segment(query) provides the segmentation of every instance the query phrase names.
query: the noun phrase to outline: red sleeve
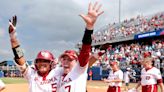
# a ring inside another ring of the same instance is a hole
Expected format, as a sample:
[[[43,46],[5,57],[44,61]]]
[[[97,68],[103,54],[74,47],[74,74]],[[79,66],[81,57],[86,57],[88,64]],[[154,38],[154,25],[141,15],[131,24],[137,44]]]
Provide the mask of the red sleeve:
[[[162,79],[158,79],[157,82],[158,83],[162,83],[164,81]]]
[[[91,49],[91,45],[89,44],[84,44],[83,43],[82,48],[78,57],[79,62],[81,67],[83,67],[87,64],[89,60],[89,56]]]

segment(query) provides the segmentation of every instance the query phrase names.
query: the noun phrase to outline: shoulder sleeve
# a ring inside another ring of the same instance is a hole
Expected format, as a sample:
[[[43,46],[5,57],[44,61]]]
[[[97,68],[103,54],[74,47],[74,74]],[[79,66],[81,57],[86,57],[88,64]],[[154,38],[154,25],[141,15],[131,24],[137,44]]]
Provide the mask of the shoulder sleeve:
[[[88,64],[85,66],[83,67],[82,68],[78,62],[74,68],[74,72],[79,74],[86,73],[87,73],[88,65]]]
[[[112,72],[112,70],[110,70],[108,76],[107,80],[108,79],[110,79],[110,76]]]
[[[92,42],[91,35],[93,32],[93,30],[88,30],[86,29],[83,37],[82,44],[83,42],[82,49],[80,51],[80,55],[78,57],[79,62],[81,67],[83,67],[87,64],[89,60],[89,56],[91,49],[91,44]]]
[[[155,72],[153,73],[155,73],[155,77],[157,81],[158,84],[163,82],[162,76],[160,70],[155,68]]]
[[[89,59],[89,54],[91,49],[91,45],[87,45],[83,44],[82,47],[81,52],[80,50],[80,55],[78,57],[79,63],[81,67],[83,67],[88,63]]]
[[[123,80],[123,73],[120,69],[119,74],[119,79]]]
[[[141,74],[143,74],[145,70],[145,69],[144,67],[141,71]]]
[[[23,74],[24,78],[28,80],[31,78],[31,75],[32,77],[35,71],[35,69],[29,66],[28,66],[24,73]]]

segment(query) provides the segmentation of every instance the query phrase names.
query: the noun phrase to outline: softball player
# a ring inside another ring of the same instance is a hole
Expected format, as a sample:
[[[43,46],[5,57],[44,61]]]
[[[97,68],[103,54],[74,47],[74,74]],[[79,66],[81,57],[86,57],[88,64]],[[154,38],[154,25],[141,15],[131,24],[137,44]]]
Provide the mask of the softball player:
[[[119,68],[119,62],[115,61],[111,61],[110,64],[112,71],[111,70],[107,79],[104,79],[104,83],[105,82],[109,83],[109,86],[107,92],[121,92],[121,88],[123,79],[123,73]]]
[[[142,62],[143,67],[144,67],[141,72],[141,80],[136,87],[137,90],[141,84],[142,88],[142,92],[158,92],[158,88],[157,85],[159,85],[161,89],[161,92],[164,92],[164,88],[162,78],[160,71],[160,70],[155,67],[152,66],[152,63],[153,61],[151,57],[146,57]]]
[[[82,41],[82,50],[81,48],[79,56],[74,50],[66,50],[62,55],[61,53],[60,59],[62,63],[62,66],[63,70],[62,75],[60,79],[59,85],[58,92],[86,92],[86,88],[87,76],[88,63],[89,59],[91,60],[93,58],[90,58],[91,44],[92,42],[91,36],[93,32],[93,28],[96,21],[99,15],[100,15],[104,12],[102,11],[100,11],[101,5],[98,6],[98,5],[97,1],[93,6],[91,3],[89,4],[88,13],[87,15],[82,14],[80,15],[84,20],[86,23],[86,28]]]
[[[88,64],[90,49],[91,51],[91,44],[92,38],[91,40],[91,35],[93,32],[93,27],[97,19],[97,17],[103,13],[103,11],[100,11],[101,5],[97,6],[98,3],[95,3],[93,6],[90,2],[88,11],[89,10],[87,15],[82,14],[80,15],[84,20],[86,23],[86,30],[83,39],[83,44],[82,49],[79,56],[76,55],[75,51],[69,50],[65,51],[61,56],[62,62],[62,68],[52,68],[53,62],[54,62],[54,58],[52,54],[48,51],[40,51],[37,56],[34,62],[35,67],[31,67],[27,65],[23,52],[21,48],[18,40],[16,36],[16,30],[17,17],[15,16],[10,20],[9,21],[9,31],[11,42],[12,49],[15,57],[15,62],[24,76],[28,81],[29,85],[29,91],[32,92],[85,92],[86,90],[86,72]],[[81,87],[77,86],[77,83],[81,83]]]

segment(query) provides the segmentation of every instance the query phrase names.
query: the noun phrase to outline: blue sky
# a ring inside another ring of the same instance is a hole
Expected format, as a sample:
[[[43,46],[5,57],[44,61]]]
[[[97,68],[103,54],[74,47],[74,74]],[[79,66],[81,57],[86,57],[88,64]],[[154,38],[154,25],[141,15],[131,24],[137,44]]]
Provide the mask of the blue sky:
[[[21,47],[22,47],[25,53],[25,56],[27,60],[34,60],[37,54],[40,50],[47,50],[51,51],[57,58],[64,50],[69,49],[75,49],[75,44],[77,44],[82,38],[85,25],[83,21],[78,15],[82,13],[86,13],[87,11],[88,4],[90,1],[93,2],[98,1],[103,5],[102,9],[104,10],[104,14],[99,17],[95,26],[95,30],[100,28],[110,23],[117,22],[118,22],[118,1],[120,0],[2,0],[0,4],[0,57],[0,61],[5,60],[12,60],[13,56],[10,44],[8,32],[8,19],[12,17],[13,15],[17,15],[18,17],[18,22],[17,29],[18,37],[21,43]],[[121,0],[121,20],[128,19],[134,17],[138,15],[143,15],[145,16],[154,14],[160,12],[164,11],[164,0]]]

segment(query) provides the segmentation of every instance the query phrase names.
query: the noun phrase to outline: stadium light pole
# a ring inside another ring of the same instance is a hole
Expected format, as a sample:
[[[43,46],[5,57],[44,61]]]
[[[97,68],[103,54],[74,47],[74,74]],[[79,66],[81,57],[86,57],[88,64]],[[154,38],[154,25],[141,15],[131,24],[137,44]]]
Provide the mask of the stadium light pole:
[[[119,25],[121,22],[121,0],[119,0]]]

